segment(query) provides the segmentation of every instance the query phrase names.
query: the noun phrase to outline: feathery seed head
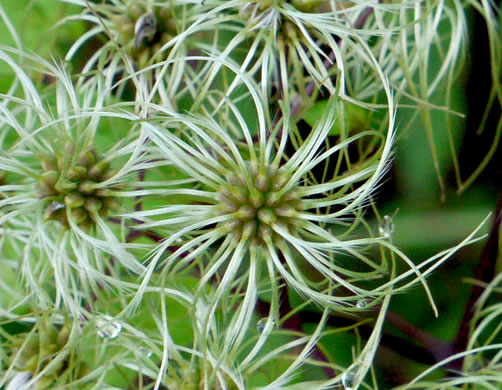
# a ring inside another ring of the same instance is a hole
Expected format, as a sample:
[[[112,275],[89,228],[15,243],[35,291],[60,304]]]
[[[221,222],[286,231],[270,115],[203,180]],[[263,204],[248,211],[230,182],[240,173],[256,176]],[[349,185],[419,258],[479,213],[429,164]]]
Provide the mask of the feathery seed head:
[[[107,218],[108,214],[122,203],[117,200],[135,196],[133,192],[125,193],[124,188],[134,188],[142,155],[134,152],[142,142],[136,129],[137,116],[124,110],[114,111],[104,107],[103,80],[89,86],[83,91],[76,88],[67,72],[61,67],[34,56],[26,55],[25,60],[44,70],[56,80],[48,92],[54,93],[54,101],[44,100],[46,89],[42,95],[21,67],[12,65],[25,93],[21,98],[13,97],[2,106],[1,127],[15,129],[15,142],[5,142],[0,155],[0,168],[8,174],[9,184],[0,186],[0,224],[4,229],[8,226],[22,227],[23,234],[11,233],[11,237],[22,238],[23,246],[12,246],[16,252],[8,256],[19,260],[22,277],[26,287],[46,308],[54,305],[60,309],[62,301],[73,315],[79,311],[83,302],[91,300],[91,288],[82,287],[87,281],[94,287],[106,277],[102,271],[119,263],[139,274],[143,268],[135,257],[127,250],[119,237],[124,234],[125,224],[118,226]],[[0,56],[12,63],[7,51],[0,50]],[[46,223],[48,218],[60,223]],[[116,172],[111,166],[120,167]]]
[[[331,306],[346,307],[354,303],[360,294],[371,296],[372,292],[357,285],[368,273],[382,269],[382,265],[366,256],[359,248],[378,244],[376,239],[350,239],[332,234],[329,225],[351,221],[358,218],[388,165],[393,134],[392,122],[385,138],[376,131],[369,130],[338,138],[334,144],[328,137],[334,122],[338,100],[333,96],[321,118],[306,137],[302,137],[294,130],[288,128],[291,119],[289,111],[284,112],[283,120],[271,131],[265,121],[260,122],[254,138],[244,121],[232,134],[213,118],[172,114],[167,111],[161,122],[177,131],[158,128],[154,122],[144,124],[145,132],[170,166],[191,178],[194,188],[165,189],[160,191],[177,196],[168,200],[166,207],[127,215],[137,220],[143,220],[138,229],[158,228],[166,238],[151,257],[148,268],[154,269],[161,263],[166,274],[193,263],[201,264],[201,291],[214,276],[221,278],[216,294],[215,302],[233,288],[244,272],[249,279],[249,290],[255,292],[260,283],[274,285],[277,275],[281,275],[289,286],[316,302]],[[362,146],[371,138],[383,141],[372,152],[366,150],[365,161],[351,162],[348,147],[358,143]],[[334,259],[335,253],[349,253],[359,260],[342,265]],[[256,294],[244,302],[242,313],[251,310]],[[289,136],[297,147],[291,155],[285,151]],[[321,169],[329,177],[320,183],[314,171]],[[330,162],[347,159],[346,167],[335,168]],[[183,245],[166,257],[179,238],[183,238]],[[258,267],[266,266],[269,277],[259,277]],[[214,247],[214,256],[206,256],[201,248]],[[353,293],[334,295],[336,288],[342,288]],[[261,101],[257,100],[257,113],[263,113]],[[243,331],[236,330],[235,338],[243,338]],[[276,134],[282,129],[279,141],[269,134]],[[148,285],[148,277],[142,281],[142,289]],[[141,296],[141,288],[135,301]],[[184,134],[181,138],[174,133]]]

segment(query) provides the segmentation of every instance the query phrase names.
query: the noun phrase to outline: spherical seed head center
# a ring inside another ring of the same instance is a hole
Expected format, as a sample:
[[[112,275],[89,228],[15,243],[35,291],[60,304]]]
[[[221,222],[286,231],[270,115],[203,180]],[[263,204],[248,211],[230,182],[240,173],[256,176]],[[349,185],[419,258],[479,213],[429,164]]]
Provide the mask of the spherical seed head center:
[[[274,225],[284,227],[291,231],[295,230],[299,207],[299,201],[296,195],[296,187],[288,187],[289,175],[280,170],[268,169],[250,169],[247,175],[231,173],[226,176],[228,184],[221,189],[220,196],[220,214],[232,217],[222,225],[228,228],[230,233],[240,238],[245,238],[261,244],[270,239],[275,240],[279,238],[274,231]]]
[[[111,184],[102,184],[114,175],[114,171],[110,169],[110,164],[98,155],[92,146],[77,150],[74,144],[69,144],[62,150],[54,153],[41,156],[42,167],[44,171],[38,179],[38,188],[39,196],[46,200],[46,219],[51,220],[57,220],[68,229],[71,225],[70,219],[81,228],[86,230],[92,226],[99,217],[105,217],[110,209],[117,207],[119,201],[111,194],[111,190],[117,190],[119,186]]]

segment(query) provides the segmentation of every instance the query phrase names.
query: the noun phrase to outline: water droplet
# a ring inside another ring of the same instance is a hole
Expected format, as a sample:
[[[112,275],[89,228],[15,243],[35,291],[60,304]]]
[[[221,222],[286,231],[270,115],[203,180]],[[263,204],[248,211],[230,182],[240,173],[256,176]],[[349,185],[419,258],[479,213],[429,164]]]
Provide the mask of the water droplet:
[[[65,208],[65,204],[62,203],[57,201],[52,201],[49,206],[48,208],[49,214],[51,214],[58,210],[63,209]]]
[[[96,320],[96,326],[98,335],[103,338],[110,339],[116,338],[120,334],[122,327],[122,325],[111,317],[107,315],[101,317]]]
[[[357,388],[355,387],[354,386],[355,384],[355,380],[357,371],[355,366],[351,366],[346,370],[342,376],[342,384],[345,390],[354,390]]]
[[[23,388],[24,385],[30,381],[32,377],[32,373],[28,371],[22,371],[24,372],[19,372],[13,377],[9,383],[6,388],[6,390],[17,390],[21,388]],[[33,384],[32,386],[25,390],[30,390],[34,388]]]
[[[395,227],[391,217],[387,215],[386,214],[383,219],[379,226],[379,232],[383,237],[388,238],[392,235],[395,229]]]
[[[364,299],[359,299],[356,304],[356,307],[361,309],[366,307],[367,305],[367,301]]]
[[[256,327],[258,332],[261,333],[264,331],[266,323],[266,318],[261,318],[261,319],[257,321]]]
[[[268,318],[261,318],[261,319],[257,321],[256,326],[257,331],[262,334],[267,328],[267,332],[268,334],[270,332],[275,325],[275,322],[272,318],[271,323],[268,327],[268,330],[267,327],[267,322]]]
[[[152,355],[152,351],[149,349],[142,347],[143,348],[139,348],[139,352],[144,356],[148,358],[150,358]]]
[[[472,361],[472,358],[469,366],[469,362],[467,363],[467,367],[469,367],[470,366],[469,371],[471,372],[475,372],[480,370],[484,368],[485,365],[483,363],[478,357],[476,360]],[[476,358],[475,355],[474,358]]]

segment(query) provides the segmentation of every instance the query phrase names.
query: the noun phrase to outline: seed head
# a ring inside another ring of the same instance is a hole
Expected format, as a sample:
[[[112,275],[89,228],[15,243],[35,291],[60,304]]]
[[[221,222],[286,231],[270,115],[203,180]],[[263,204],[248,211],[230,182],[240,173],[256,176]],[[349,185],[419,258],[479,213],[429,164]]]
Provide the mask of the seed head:
[[[47,154],[41,157],[42,168],[46,170],[38,179],[39,194],[41,198],[46,199],[46,217],[50,220],[57,220],[65,227],[70,228],[70,219],[80,227],[86,230],[90,228],[98,217],[105,217],[109,210],[118,206],[118,201],[109,191],[119,189],[116,184],[107,185],[106,181],[113,176],[114,172],[110,167],[109,162],[99,156],[93,147],[85,147],[80,152],[76,152],[76,146],[68,143],[64,149],[68,154],[61,154],[57,152],[51,155]],[[72,157],[77,154],[76,158]]]
[[[226,178],[228,183],[222,186],[219,195],[219,214],[229,216],[228,220],[220,224],[239,239],[245,237],[263,245],[265,238],[280,239],[273,232],[273,225],[281,224],[293,232],[296,228],[295,226],[299,203],[295,193],[296,187],[290,188],[284,187],[288,180],[288,174],[279,170],[263,169],[257,170],[249,169],[247,179],[239,178],[237,173],[229,173]]]

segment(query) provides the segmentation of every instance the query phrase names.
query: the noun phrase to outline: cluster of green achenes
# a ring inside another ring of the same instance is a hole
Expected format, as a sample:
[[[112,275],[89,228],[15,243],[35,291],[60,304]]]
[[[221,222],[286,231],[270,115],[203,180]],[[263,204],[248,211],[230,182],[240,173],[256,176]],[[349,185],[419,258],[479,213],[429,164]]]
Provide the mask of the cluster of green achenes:
[[[8,69],[8,93],[0,95],[0,261],[2,265],[0,305],[0,387],[7,389],[161,389],[178,390],[358,388],[372,364],[391,294],[421,283],[430,297],[425,277],[462,244],[418,267],[392,244],[393,220],[386,215],[380,230],[365,220],[365,210],[374,205],[372,196],[389,166],[395,129],[397,90],[407,94],[429,56],[425,47],[443,44],[433,38],[431,20],[453,26],[463,18],[461,7],[438,0],[412,4],[295,0],[61,0],[52,2],[67,13],[58,28],[80,23],[81,36],[65,36],[74,40],[64,56],[80,72],[71,74],[69,68],[11,47],[0,47],[0,63]],[[358,351],[350,368],[340,366],[317,342],[332,331],[327,325],[329,315],[371,309],[377,313],[374,330],[365,347]],[[305,307],[314,307],[320,320],[307,330],[295,325]],[[15,42],[22,42],[0,4],[0,21],[6,22]],[[445,56],[445,67],[455,65],[456,55]],[[398,276],[398,259],[409,267]],[[289,303],[288,296],[294,292],[296,302]]]
[[[250,167],[250,178],[239,177],[233,172],[226,177],[227,185],[223,186],[219,192],[219,204],[222,215],[232,214],[232,218],[224,223],[229,232],[236,234],[236,239],[243,238],[265,242],[265,237],[275,240],[270,236],[274,234],[272,225],[277,224],[294,234],[296,223],[299,223],[297,215],[301,204],[297,198],[296,188],[283,189],[289,178],[285,175],[281,175],[279,170],[262,168],[260,173],[258,166]]]
[[[117,199],[110,195],[110,189],[117,189],[117,185],[107,186],[106,181],[111,179],[115,173],[110,167],[109,162],[98,156],[94,148],[86,148],[79,152],[73,144],[68,144],[63,148],[62,153],[58,151],[50,155],[41,156],[42,165],[44,172],[39,179],[40,197],[47,200],[46,212],[48,219],[58,221],[66,228],[70,228],[70,220],[87,231],[98,217],[106,217],[109,209],[116,205]]]

